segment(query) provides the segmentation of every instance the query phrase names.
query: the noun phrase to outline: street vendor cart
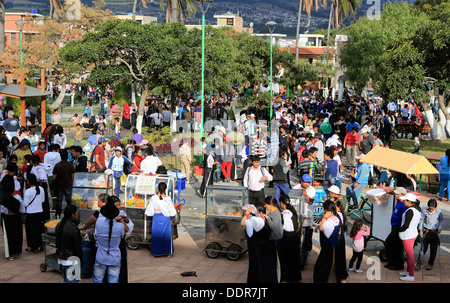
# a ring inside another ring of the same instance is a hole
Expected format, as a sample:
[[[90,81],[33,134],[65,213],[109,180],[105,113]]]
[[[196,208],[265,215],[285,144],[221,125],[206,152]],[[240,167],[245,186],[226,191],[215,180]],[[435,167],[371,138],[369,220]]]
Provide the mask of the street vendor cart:
[[[247,250],[247,243],[245,231],[241,225],[241,221],[243,214],[243,206],[249,204],[248,195],[248,188],[239,186],[227,186],[211,185],[206,187],[206,194],[205,199],[206,203],[205,234],[205,253],[210,258],[216,258],[221,254],[226,254],[229,260],[237,261]]]
[[[393,182],[394,187],[372,189],[362,194],[358,209],[353,210],[352,214],[367,221],[370,225],[370,235],[368,239],[373,239],[381,241],[384,243],[391,230],[390,220],[396,203],[394,194],[386,194],[397,187],[397,179],[395,178]],[[359,161],[372,165],[388,169],[392,172],[408,175],[419,175],[420,179],[423,174],[434,174],[438,173],[435,167],[423,156],[386,148],[376,146]],[[412,193],[420,199],[421,183],[420,181],[415,192],[407,189],[407,191]],[[385,250],[383,249],[379,251],[380,259],[384,259]]]
[[[179,238],[178,237],[177,225],[180,224],[181,219],[181,203],[176,202],[175,197],[175,180],[173,176],[169,175],[134,173],[128,175],[125,188],[125,198],[122,202],[121,206],[135,225],[133,231],[126,239],[128,248],[133,250],[137,249],[140,245],[151,245],[151,238],[152,218],[145,215],[145,211],[151,197],[157,193],[158,184],[161,182],[167,183],[167,191],[166,195],[171,198],[171,199],[178,214],[172,219],[172,229],[173,239]]]
[[[98,209],[97,201],[100,194],[105,193],[109,195],[113,195],[113,175],[105,173],[97,173],[79,172],[75,172],[74,176],[72,194],[72,203],[80,209],[78,210],[92,210],[85,213],[88,217],[86,219],[90,217],[94,210]],[[81,222],[83,220],[80,218]],[[82,215],[82,212],[79,213]]]

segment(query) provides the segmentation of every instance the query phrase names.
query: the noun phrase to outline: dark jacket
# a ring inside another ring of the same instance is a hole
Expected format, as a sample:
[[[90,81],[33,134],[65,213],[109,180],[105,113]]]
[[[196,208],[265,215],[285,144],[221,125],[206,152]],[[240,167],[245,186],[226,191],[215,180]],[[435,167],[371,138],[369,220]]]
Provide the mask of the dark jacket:
[[[56,246],[57,250],[56,252],[58,259],[65,260],[72,256],[75,256],[79,258],[81,263],[83,258],[82,251],[82,241],[81,234],[79,229],[73,221],[69,220],[61,220],[56,227]],[[59,228],[63,228],[60,238]],[[64,226],[60,225],[65,222]]]

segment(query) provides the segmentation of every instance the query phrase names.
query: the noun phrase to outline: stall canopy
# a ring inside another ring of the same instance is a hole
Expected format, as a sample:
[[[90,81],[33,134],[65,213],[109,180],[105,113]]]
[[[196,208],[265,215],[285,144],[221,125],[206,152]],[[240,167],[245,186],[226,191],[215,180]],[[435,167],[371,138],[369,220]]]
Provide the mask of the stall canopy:
[[[439,174],[438,170],[423,156],[409,153],[387,148],[376,146],[360,160],[362,162],[381,167],[404,174],[413,174],[417,175],[426,174]]]

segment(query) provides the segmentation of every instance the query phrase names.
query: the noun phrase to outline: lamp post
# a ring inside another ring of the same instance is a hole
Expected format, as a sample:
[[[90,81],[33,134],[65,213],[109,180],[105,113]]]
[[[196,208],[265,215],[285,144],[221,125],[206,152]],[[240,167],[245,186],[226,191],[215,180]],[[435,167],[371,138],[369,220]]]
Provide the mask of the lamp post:
[[[268,27],[270,34],[270,121],[272,120],[273,110],[273,85],[272,66],[273,62],[272,64],[273,59],[272,58],[273,40],[272,36],[276,25],[277,25],[277,23],[273,21],[268,21],[266,24],[267,28]]]
[[[201,68],[201,92],[200,96],[201,104],[201,129],[200,133],[202,138],[204,135],[204,95],[205,91],[204,87],[205,77],[205,15],[212,1],[213,0],[207,0],[205,1],[201,1],[201,6],[200,6],[202,14],[202,47]],[[205,10],[204,3],[207,2],[207,5]]]
[[[24,80],[25,82],[23,71],[23,56],[22,41],[23,30],[25,25],[25,21],[23,20],[19,20],[15,22],[20,34],[20,91],[21,95],[25,95],[25,85]],[[25,108],[25,100],[22,96],[20,99],[20,105],[21,117],[20,115],[21,123],[22,125],[26,125]]]

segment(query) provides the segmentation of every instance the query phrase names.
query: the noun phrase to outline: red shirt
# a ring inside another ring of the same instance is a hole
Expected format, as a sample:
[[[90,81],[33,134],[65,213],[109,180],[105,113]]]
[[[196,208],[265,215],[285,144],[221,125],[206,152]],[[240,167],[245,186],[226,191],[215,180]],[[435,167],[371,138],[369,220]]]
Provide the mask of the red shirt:
[[[359,133],[355,133],[355,135],[351,135],[353,134],[350,132],[348,133],[347,133],[344,139],[344,143],[349,146],[353,146],[357,145],[358,140],[361,139],[361,135],[360,137]]]
[[[141,162],[144,158],[145,157],[141,156],[135,155],[135,157],[133,161],[140,170]],[[130,172],[138,172],[138,168],[137,170],[133,165],[132,171]]]
[[[48,151],[43,150],[45,151],[41,151],[40,149],[37,149],[34,153],[34,155],[38,155],[41,161],[41,163],[44,163],[44,157],[47,152]]]
[[[95,149],[94,153],[95,161],[95,168],[97,169],[101,169],[105,167],[105,151],[103,147],[101,146],[97,146]],[[97,163],[97,161],[101,163],[102,164],[101,168]]]

